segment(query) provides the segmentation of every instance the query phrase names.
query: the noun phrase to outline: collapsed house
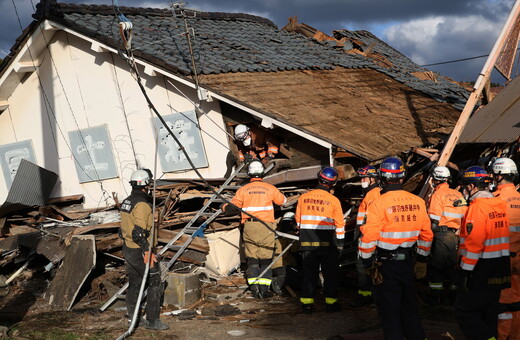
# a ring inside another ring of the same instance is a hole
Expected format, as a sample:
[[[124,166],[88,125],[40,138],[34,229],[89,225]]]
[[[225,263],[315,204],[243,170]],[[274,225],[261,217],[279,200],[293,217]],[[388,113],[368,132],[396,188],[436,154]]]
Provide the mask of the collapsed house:
[[[20,254],[17,247],[27,243],[32,250],[45,239],[59,240],[60,255],[37,250],[55,265],[62,260],[73,236],[94,234],[96,251],[120,260],[121,241],[117,237],[118,221],[97,212],[113,210],[129,192],[128,178],[137,167],[154,168],[155,177],[161,179],[156,190],[159,239],[162,243],[184,243],[175,236],[189,223],[203,218],[196,213],[213,194],[200,179],[171,135],[173,131],[204,180],[217,187],[236,170],[237,149],[231,137],[234,126],[239,123],[257,124],[282,140],[281,157],[289,159],[291,169],[266,177],[273,184],[292,183],[284,191],[293,205],[304,188],[323,165],[343,166],[342,179],[354,177],[353,168],[370,163],[374,164],[387,156],[408,154],[412,148],[426,148],[438,145],[451,131],[468,95],[468,90],[450,79],[422,68],[369,32],[341,30],[330,37],[292,19],[282,31],[266,18],[236,13],[206,13],[184,9],[118,8],[122,15],[116,20],[112,6],[59,4],[54,0],[41,0],[33,21],[23,32],[0,67],[0,161],[4,177],[0,184],[1,207],[4,265]],[[196,237],[189,245],[190,252],[179,254],[185,263],[203,264],[209,248],[206,240]],[[213,231],[232,229],[239,225],[237,218],[219,217],[206,226]],[[6,241],[16,233],[33,235],[24,240]],[[66,295],[70,298],[63,306],[69,309],[75,295],[56,292],[55,296]],[[27,195],[27,183],[41,183]],[[176,249],[167,250],[166,257],[175,258]],[[161,114],[166,126],[154,112],[150,104]],[[53,223],[61,228],[50,231]],[[93,240],[86,238],[87,248]]]

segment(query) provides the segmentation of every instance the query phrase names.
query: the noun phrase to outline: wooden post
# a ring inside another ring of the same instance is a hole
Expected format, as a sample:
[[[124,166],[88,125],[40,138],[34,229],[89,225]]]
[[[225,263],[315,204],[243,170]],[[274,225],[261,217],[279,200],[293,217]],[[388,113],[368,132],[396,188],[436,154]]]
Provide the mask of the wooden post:
[[[479,98],[486,84],[489,80],[492,71],[496,62],[497,58],[514,26],[520,11],[520,0],[517,0],[514,5],[504,26],[481,72],[478,77],[473,89],[457,122],[448,140],[439,157],[437,164],[439,166],[446,166],[450,158],[464,128],[468,121]],[[426,198],[431,188],[430,184],[431,180],[430,175],[420,192],[419,196]]]

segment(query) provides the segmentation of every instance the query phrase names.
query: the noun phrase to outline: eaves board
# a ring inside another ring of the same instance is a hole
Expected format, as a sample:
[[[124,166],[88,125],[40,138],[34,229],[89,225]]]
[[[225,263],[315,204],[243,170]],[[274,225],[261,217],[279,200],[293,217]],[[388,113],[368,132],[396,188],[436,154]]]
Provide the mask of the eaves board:
[[[408,87],[377,71],[369,69],[359,69],[355,70],[338,67],[334,70],[312,70],[254,73],[239,73],[201,76],[201,84],[269,115],[279,121],[285,122],[301,130],[318,137],[370,161],[381,159],[389,155],[405,152],[414,147],[436,144],[450,133],[460,113],[447,103],[440,103],[421,92]]]

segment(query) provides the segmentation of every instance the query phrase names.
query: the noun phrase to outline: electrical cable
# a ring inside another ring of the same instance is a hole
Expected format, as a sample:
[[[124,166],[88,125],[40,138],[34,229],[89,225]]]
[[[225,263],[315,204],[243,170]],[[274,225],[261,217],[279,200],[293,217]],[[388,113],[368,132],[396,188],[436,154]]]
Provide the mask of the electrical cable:
[[[418,65],[421,67],[426,67],[430,66],[441,65],[458,62],[471,60],[481,58],[487,57],[490,55],[481,55],[479,56],[471,57],[454,60],[442,62],[428,64],[422,65]]]

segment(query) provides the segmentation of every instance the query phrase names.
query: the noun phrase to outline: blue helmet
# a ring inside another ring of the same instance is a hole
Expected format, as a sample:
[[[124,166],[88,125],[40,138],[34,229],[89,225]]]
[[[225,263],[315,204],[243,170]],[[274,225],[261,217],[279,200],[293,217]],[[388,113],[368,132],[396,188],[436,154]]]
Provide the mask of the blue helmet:
[[[379,170],[379,175],[384,178],[391,179],[401,179],[405,177],[405,168],[403,163],[400,158],[394,157],[387,157],[381,164]]]
[[[320,183],[322,183],[330,185],[334,185],[337,181],[338,177],[338,173],[334,168],[330,167],[325,167],[319,171],[317,175],[318,179],[319,179]]]
[[[358,177],[364,178],[365,177],[371,177],[375,178],[379,176],[378,175],[376,168],[372,166],[369,165],[358,169],[357,171]]]
[[[483,168],[479,166],[470,166],[463,172],[461,180],[463,184],[474,184],[478,186],[484,185],[490,183],[491,179],[487,171]]]

